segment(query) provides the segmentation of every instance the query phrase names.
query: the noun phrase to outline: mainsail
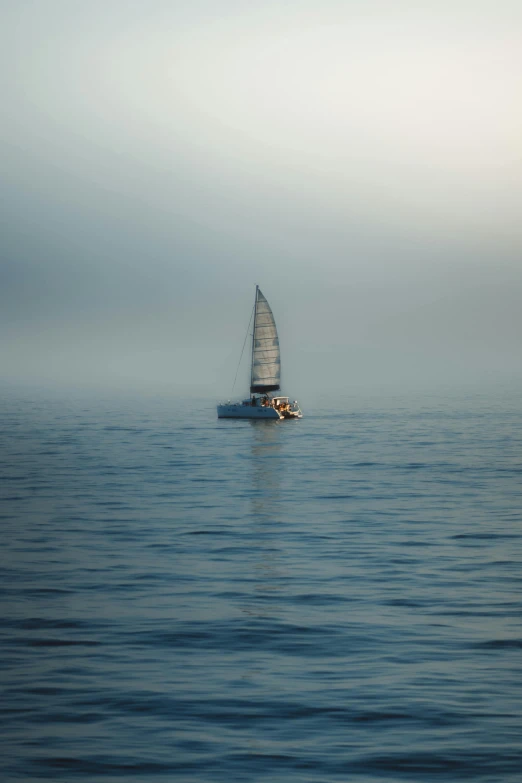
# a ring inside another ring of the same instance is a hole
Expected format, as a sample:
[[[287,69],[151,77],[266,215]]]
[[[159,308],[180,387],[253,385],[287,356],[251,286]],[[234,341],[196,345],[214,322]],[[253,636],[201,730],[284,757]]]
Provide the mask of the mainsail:
[[[256,293],[252,350],[251,393],[265,393],[271,391],[276,391],[280,389],[280,352],[277,331],[272,311],[266,299],[256,285]]]

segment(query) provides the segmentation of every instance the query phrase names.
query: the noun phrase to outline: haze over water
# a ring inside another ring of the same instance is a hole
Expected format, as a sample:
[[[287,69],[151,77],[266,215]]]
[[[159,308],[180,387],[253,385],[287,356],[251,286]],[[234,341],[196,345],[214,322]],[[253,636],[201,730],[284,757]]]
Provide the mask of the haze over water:
[[[2,395],[2,598],[0,640],[3,651],[0,762],[2,780],[155,781],[397,781],[470,780],[516,782],[522,769],[521,720],[522,413],[518,396],[352,398],[336,406],[308,408],[302,421],[278,423],[217,420],[213,402],[129,397]]]

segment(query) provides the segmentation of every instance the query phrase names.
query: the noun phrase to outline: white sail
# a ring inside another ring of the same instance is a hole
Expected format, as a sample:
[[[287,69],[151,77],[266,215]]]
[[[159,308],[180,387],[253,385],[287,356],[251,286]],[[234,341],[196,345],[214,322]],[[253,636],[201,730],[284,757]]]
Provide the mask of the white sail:
[[[258,287],[256,287],[256,294],[252,351],[251,392],[264,393],[280,389],[280,367],[281,369],[279,343],[275,321],[270,306]]]

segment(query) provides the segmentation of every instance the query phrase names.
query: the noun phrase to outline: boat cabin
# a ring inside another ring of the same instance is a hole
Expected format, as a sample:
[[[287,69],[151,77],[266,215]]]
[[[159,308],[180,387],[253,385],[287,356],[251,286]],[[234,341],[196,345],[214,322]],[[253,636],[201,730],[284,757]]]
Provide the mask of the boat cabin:
[[[276,409],[285,408],[289,405],[289,398],[281,396],[271,397],[267,395],[257,396],[252,395],[252,397],[242,401],[242,406],[257,407],[272,407]]]

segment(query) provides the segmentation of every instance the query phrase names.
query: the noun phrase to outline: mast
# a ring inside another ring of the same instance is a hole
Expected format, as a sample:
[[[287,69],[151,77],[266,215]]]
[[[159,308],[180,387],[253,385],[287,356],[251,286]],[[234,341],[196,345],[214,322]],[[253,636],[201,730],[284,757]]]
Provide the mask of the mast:
[[[255,337],[256,328],[257,308],[258,293],[259,287],[256,283],[255,297],[254,310],[254,320],[252,336],[251,362],[251,377],[250,384],[252,387],[254,379],[253,377],[254,359]]]

